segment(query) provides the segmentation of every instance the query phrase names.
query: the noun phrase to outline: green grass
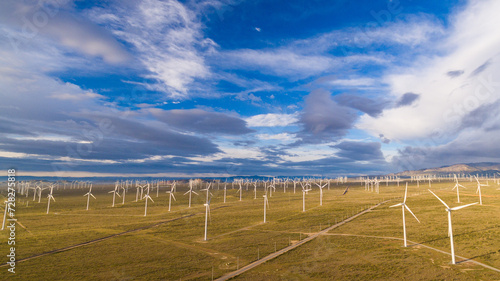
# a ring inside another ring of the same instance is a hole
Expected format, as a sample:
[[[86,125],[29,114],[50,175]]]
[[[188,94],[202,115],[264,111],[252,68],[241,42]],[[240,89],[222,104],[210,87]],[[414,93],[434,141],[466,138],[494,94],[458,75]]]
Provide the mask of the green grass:
[[[263,224],[263,202],[261,185],[255,200],[252,187],[242,193],[244,200],[240,201],[236,189],[227,191],[227,202],[223,204],[223,190],[213,190],[214,197],[211,202],[211,220],[208,231],[209,241],[203,241],[205,210],[205,193],[192,197],[192,207],[188,208],[187,186],[180,184],[171,212],[168,212],[168,197],[163,189],[156,198],[156,191],[150,192],[154,202],[148,202],[148,215],[144,218],[144,201],[135,202],[135,189],[129,189],[124,206],[120,198],[116,198],[116,206],[111,208],[112,194],[107,193],[113,186],[95,186],[92,192],[98,200],[91,199],[90,208],[86,211],[86,190],[54,190],[55,202],[51,202],[50,214],[45,214],[47,205],[46,190],[40,203],[33,202],[32,192],[29,197],[17,196],[16,217],[30,232],[16,226],[16,251],[18,259],[158,223],[158,226],[114,237],[100,242],[18,263],[15,275],[8,273],[6,267],[0,268],[0,280],[11,280],[210,280],[212,273],[217,277],[243,266],[305,237],[312,232],[316,232],[381,201],[397,198],[344,225],[331,231],[330,235],[322,236],[236,278],[243,280],[336,280],[370,279],[400,280],[405,278],[431,280],[491,280],[500,279],[500,274],[469,263],[450,265],[450,256],[418,246],[403,248],[401,240],[337,235],[342,234],[402,238],[401,208],[387,208],[400,201],[404,191],[403,186],[380,184],[380,194],[364,191],[364,186],[352,183],[348,194],[341,196],[346,186],[332,185],[330,190],[324,189],[323,206],[319,206],[319,192],[316,187],[306,195],[306,212],[302,212],[302,192],[293,193],[292,183],[285,194],[280,185],[269,199],[268,223]],[[474,259],[500,269],[500,192],[497,186],[483,187],[483,206],[473,206],[453,212],[453,225],[456,254]],[[407,204],[422,222],[420,224],[407,212],[407,239],[449,252],[449,239],[446,234],[447,220],[444,206],[426,190],[428,184],[410,184]],[[450,190],[452,183],[433,183],[432,189],[451,206],[458,206],[455,193]],[[465,182],[468,189],[461,191],[462,204],[476,202],[475,184]],[[1,242],[0,253],[8,253],[8,243]],[[6,241],[8,233],[4,230],[0,235],[0,241]]]

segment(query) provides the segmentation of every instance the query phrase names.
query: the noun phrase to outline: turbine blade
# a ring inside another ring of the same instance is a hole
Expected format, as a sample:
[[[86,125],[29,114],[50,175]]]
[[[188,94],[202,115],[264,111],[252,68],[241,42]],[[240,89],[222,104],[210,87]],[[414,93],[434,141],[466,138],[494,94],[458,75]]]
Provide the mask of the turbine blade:
[[[176,201],[176,199],[173,193],[171,193],[172,198],[173,196],[174,201]]]
[[[416,216],[410,209],[407,205],[404,205],[405,208],[414,216],[416,220],[420,223],[419,219],[416,217]]]
[[[187,194],[191,191],[186,191],[188,192],[184,193],[185,196]]]
[[[390,206],[390,208],[399,206],[403,205],[403,203],[400,203]]]
[[[442,200],[434,193],[429,189],[427,190],[430,192],[440,201],[449,209],[449,206]]]
[[[96,199],[94,195],[90,193],[91,196],[95,199]]]
[[[469,204],[456,207],[450,209],[453,210],[457,210],[470,206],[477,204],[479,203],[477,202]]]
[[[191,192],[195,193],[193,194],[200,195],[194,191]]]

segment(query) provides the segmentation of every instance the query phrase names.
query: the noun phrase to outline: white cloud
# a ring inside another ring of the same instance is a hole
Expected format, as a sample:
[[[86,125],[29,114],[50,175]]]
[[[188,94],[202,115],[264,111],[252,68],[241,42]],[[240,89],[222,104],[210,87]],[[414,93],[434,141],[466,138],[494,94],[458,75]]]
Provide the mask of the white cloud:
[[[21,48],[27,43],[37,37],[42,36],[55,41],[61,46],[66,47],[68,51],[75,51],[87,55],[101,57],[105,61],[111,63],[122,63],[129,60],[130,56],[120,43],[107,31],[103,28],[74,13],[69,15],[70,5],[60,7],[61,3],[35,3],[31,4],[21,1],[3,1],[0,13],[0,22],[6,23],[12,28],[18,31],[14,36],[9,36],[9,40],[15,49]]]
[[[498,55],[498,50],[500,46],[500,34],[497,30],[500,25],[500,17],[496,16],[500,10],[500,1],[471,1],[464,10],[459,12],[452,17],[448,36],[443,40],[430,43],[440,51],[441,55],[420,57],[412,66],[392,69],[384,78],[385,82],[389,85],[394,100],[398,99],[404,94],[410,92],[420,95],[419,100],[410,106],[386,109],[378,119],[367,115],[361,117],[358,128],[366,130],[376,135],[382,134],[389,139],[403,140],[415,140],[439,136],[445,136],[448,140],[463,129],[462,122],[463,118],[481,106],[490,104],[498,99],[499,86],[497,77],[500,70],[500,61]],[[458,71],[459,76],[446,75],[451,71]],[[476,69],[482,65],[484,66],[479,74]],[[437,137],[438,142],[444,139]]]
[[[290,114],[278,114],[270,113],[268,114],[262,114],[253,116],[246,119],[246,121],[249,127],[276,127],[283,126],[281,127],[292,125],[298,121],[298,113]]]
[[[118,21],[113,17],[109,17],[109,10],[96,9],[90,14],[93,19],[110,26],[114,34],[134,46],[138,59],[150,73],[144,77],[159,81],[154,85],[145,84],[152,90],[162,91],[174,98],[182,98],[189,95],[189,91],[196,79],[205,79],[211,75],[209,68],[205,63],[204,52],[211,52],[216,45],[213,41],[203,36],[201,24],[195,12],[176,0],[163,1],[153,0],[138,2],[133,2],[128,5],[112,6],[112,13],[119,16],[122,20]]]
[[[255,69],[267,73],[285,76],[294,76],[305,77],[316,74],[322,73],[327,70],[332,68],[336,62],[334,59],[326,56],[314,55],[303,55],[290,50],[283,49],[269,50],[263,50],[241,49],[243,50],[229,51],[222,54],[227,59],[226,66],[228,67],[239,68],[243,67]]]
[[[354,27],[350,27],[321,34],[311,38],[296,41],[292,43],[293,47],[312,53],[323,52],[333,49],[345,46],[366,47],[373,44],[396,45],[410,46],[411,47],[423,44],[436,37],[442,35],[444,31],[442,26],[439,21],[429,16],[413,16],[400,21],[390,22],[382,26],[370,26],[369,28],[365,26]]]
[[[371,86],[375,84],[376,84],[376,80],[371,78],[354,78],[350,79],[337,79],[329,81],[328,84],[336,86],[352,87],[356,87]]]
[[[314,146],[305,146],[286,150],[287,154],[280,157],[284,160],[282,161],[294,162],[311,161],[318,160],[334,156],[333,150],[325,145],[316,145]]]
[[[259,148],[253,147],[255,148],[240,148],[223,146],[219,148],[224,152],[224,157],[231,158],[252,159],[261,160],[265,160],[266,156],[265,154],[261,152]]]
[[[278,134],[260,134],[256,135],[257,138],[261,140],[278,140],[282,142],[292,142],[296,140],[294,134],[284,133],[280,133]]]

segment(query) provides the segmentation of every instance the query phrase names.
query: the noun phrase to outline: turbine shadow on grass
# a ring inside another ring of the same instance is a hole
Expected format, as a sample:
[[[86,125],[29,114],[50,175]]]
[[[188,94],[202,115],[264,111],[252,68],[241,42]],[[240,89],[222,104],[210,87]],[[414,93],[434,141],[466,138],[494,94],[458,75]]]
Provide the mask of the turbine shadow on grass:
[[[499,253],[500,255],[500,249],[497,251],[495,251],[480,255],[477,255],[473,257],[457,262],[456,262],[457,264],[462,263],[463,263],[473,260],[477,258],[484,257],[494,254]]]
[[[494,227],[490,227],[478,230],[471,231],[458,234],[455,234],[452,236],[457,237],[462,236],[468,234],[479,232],[481,232],[487,230],[498,228],[500,228],[500,226],[492,226]],[[450,238],[448,237],[441,237],[443,238],[432,239],[434,240],[429,240],[421,242],[420,242],[421,244],[434,242],[442,240],[447,240]],[[417,244],[412,244],[414,245],[410,245],[408,246],[419,245]]]

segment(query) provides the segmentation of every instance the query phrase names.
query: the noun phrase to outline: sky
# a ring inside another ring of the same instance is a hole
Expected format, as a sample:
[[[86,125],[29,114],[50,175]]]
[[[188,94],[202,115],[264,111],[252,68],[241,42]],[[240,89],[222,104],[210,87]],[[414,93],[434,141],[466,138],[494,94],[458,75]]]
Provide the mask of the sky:
[[[352,176],[381,174],[461,163],[500,162],[500,78],[500,31],[500,0],[391,1],[259,0],[139,1],[4,0],[0,13],[0,169],[16,168],[22,176],[99,176],[218,177],[254,175],[271,176]]]

